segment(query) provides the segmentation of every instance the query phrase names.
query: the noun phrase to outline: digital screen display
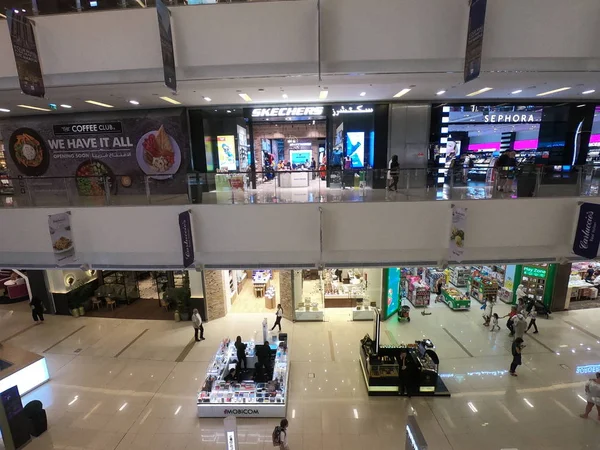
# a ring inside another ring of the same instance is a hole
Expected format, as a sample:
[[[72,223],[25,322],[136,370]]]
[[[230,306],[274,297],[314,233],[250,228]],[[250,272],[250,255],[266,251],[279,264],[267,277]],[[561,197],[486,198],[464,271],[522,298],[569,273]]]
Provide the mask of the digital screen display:
[[[384,319],[386,319],[392,315],[392,314],[396,313],[399,307],[399,300],[400,268],[388,268],[387,271],[387,285],[386,302],[384,314]]]
[[[526,276],[530,276],[538,278],[546,278],[547,273],[546,269],[534,267],[524,266],[523,269],[523,275]]]
[[[365,136],[364,132],[347,132],[346,136],[347,140],[347,144],[346,148],[347,152],[347,155],[350,159],[352,168],[360,168],[364,167],[364,158],[365,140]]]
[[[205,149],[206,159],[207,171],[213,171],[215,170],[213,157],[213,142],[210,136],[205,136],[204,140],[205,142]]]
[[[236,160],[235,141],[235,137],[232,135],[228,135],[224,136],[217,136],[218,153],[219,163],[219,168],[222,170],[236,171],[237,167]]]
[[[312,156],[312,150],[290,150],[290,161],[293,167],[303,166],[306,168],[310,167],[311,160]]]

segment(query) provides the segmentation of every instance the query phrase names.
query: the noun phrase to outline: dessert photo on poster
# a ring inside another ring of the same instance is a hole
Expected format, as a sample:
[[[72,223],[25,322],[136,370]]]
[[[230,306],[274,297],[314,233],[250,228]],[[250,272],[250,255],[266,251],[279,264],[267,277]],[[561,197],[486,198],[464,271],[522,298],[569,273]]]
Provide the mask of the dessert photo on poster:
[[[28,180],[27,189],[43,186],[46,191],[65,189],[65,182],[73,184],[72,189],[80,196],[102,196],[108,188],[111,195],[142,194],[146,192],[146,177],[150,177],[154,193],[177,194],[187,192],[186,175],[189,156],[189,140],[187,135],[184,111],[153,111],[145,113],[85,114],[76,116],[67,115],[49,118],[24,118],[0,121],[0,133],[7,138],[6,161],[8,172],[11,177],[35,177]],[[14,194],[27,194],[25,186],[21,186]]]

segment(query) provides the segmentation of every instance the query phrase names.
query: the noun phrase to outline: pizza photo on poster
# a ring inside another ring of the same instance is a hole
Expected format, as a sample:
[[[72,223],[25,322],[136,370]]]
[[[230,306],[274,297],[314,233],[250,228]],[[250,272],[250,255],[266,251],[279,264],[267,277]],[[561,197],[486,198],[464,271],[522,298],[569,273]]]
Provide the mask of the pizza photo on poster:
[[[65,115],[56,117],[9,119],[0,122],[0,133],[4,136],[9,136],[7,166],[10,175],[16,177],[23,176],[28,178],[27,183],[30,190],[37,187],[36,192],[43,190],[48,193],[68,187],[82,196],[105,196],[107,189],[111,195],[145,194],[149,182],[153,194],[187,194],[186,175],[189,157],[189,140],[185,116],[182,110],[157,111],[122,114],[103,114]]]

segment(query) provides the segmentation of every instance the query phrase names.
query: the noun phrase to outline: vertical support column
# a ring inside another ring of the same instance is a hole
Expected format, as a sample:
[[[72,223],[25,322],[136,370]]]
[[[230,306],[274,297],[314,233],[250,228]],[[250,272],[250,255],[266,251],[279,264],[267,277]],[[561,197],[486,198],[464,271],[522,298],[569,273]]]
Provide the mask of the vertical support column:
[[[279,273],[280,297],[279,302],[282,306],[283,310],[283,315],[287,320],[294,321],[293,291],[292,286],[292,270],[280,270]]]
[[[204,284],[205,292],[204,292],[206,304],[207,316],[207,320],[213,320],[226,316],[225,303],[225,296],[222,271],[218,270],[204,270]]]

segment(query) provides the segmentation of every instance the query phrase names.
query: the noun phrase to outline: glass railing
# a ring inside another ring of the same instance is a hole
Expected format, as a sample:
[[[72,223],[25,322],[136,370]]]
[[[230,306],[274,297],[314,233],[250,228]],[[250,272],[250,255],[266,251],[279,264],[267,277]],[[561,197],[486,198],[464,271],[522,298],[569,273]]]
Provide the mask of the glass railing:
[[[8,5],[19,13],[28,16],[46,15],[87,12],[102,11],[124,9],[135,9],[152,8],[156,7],[156,0],[70,0],[58,2],[17,0]],[[162,0],[168,7],[185,6],[195,6],[211,4],[226,4],[253,3],[279,1],[295,1],[293,0]]]
[[[518,168],[490,169],[476,172],[466,168],[450,169],[400,169],[396,172],[382,169],[346,169],[245,172],[207,173],[190,173],[185,176],[165,179],[146,176],[119,175],[99,177],[38,177],[0,178],[0,200],[2,207],[41,207],[199,204],[335,203],[342,202],[388,202],[495,199],[513,199],[533,197],[575,197],[600,195],[600,169],[592,166],[572,167],[561,167],[561,172],[549,167],[522,166]]]

